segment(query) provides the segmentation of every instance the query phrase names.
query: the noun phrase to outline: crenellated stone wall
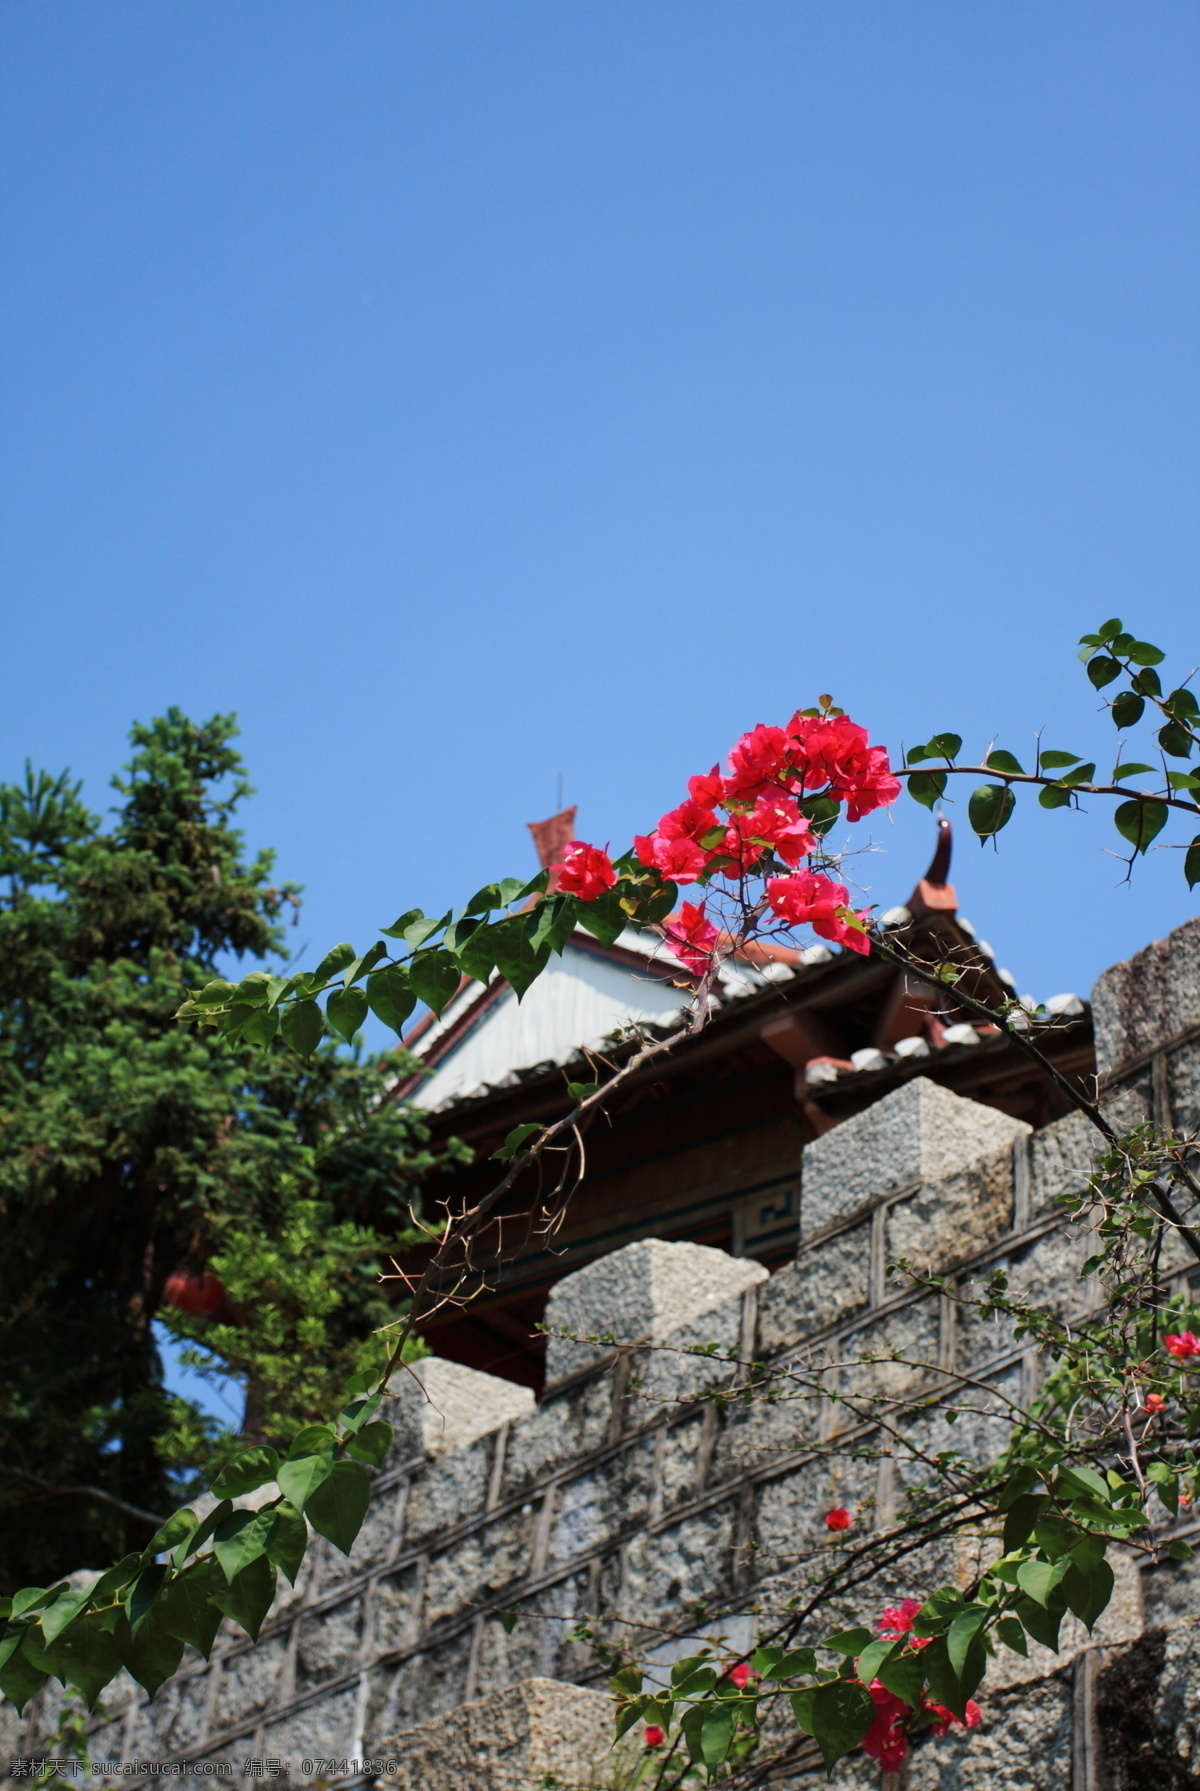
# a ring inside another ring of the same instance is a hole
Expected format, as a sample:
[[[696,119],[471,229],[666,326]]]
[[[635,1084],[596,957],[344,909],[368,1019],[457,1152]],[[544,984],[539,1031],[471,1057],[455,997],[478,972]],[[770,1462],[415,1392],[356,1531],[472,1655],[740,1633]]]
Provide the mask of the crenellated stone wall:
[[[738,1405],[695,1397],[751,1357],[851,1364],[864,1352],[887,1360],[830,1370],[908,1395],[952,1369],[969,1371],[984,1388],[977,1417],[955,1427],[954,1444],[980,1454],[1004,1447],[1005,1401],[1027,1402],[1040,1365],[1003,1324],[983,1323],[944,1294],[898,1292],[885,1267],[896,1258],[967,1285],[1003,1265],[1013,1287],[1070,1315],[1087,1309],[1093,1285],[1078,1278],[1088,1242],[1065,1223],[1054,1197],[1084,1184],[1094,1143],[1075,1115],[1036,1134],[1003,1114],[916,1079],[806,1148],[797,1259],[780,1272],[695,1245],[648,1239],[592,1264],[558,1284],[550,1305],[549,1383],[539,1404],[513,1384],[434,1359],[392,1383],[397,1446],[376,1477],[372,1509],[350,1560],[316,1537],[295,1588],[285,1588],[256,1648],[227,1624],[208,1663],[193,1656],[150,1703],[130,1683],[114,1688],[91,1744],[95,1760],[195,1762],[233,1783],[247,1760],[288,1760],[295,1781],[353,1782],[361,1761],[391,1761],[382,1775],[405,1791],[534,1791],[548,1772],[564,1782],[612,1783],[603,1672],[578,1625],[600,1622],[665,1666],[700,1629],[752,1647],[756,1607],[787,1580],[788,1562],[833,1505],[863,1500],[862,1465],[818,1450],[837,1420],[829,1398]],[[1200,1654],[1200,1583],[1188,1564],[1141,1572],[1128,1561],[1096,1636],[1064,1624],[1064,1653],[995,1664],[987,1682],[988,1732],[922,1744],[907,1771],[904,1791],[1045,1790],[1120,1791],[1134,1779],[1113,1736],[1134,1711],[1165,1765],[1140,1785],[1200,1786]],[[1105,1064],[1126,1104],[1193,1131],[1200,1117],[1200,921],[1102,976],[1094,999]],[[52,1715],[46,1695],[23,1725],[3,1706],[0,1754],[35,1754]],[[905,1470],[882,1462],[868,1495],[886,1517]],[[1177,1252],[1168,1265],[1178,1289],[1200,1294],[1199,1265]],[[1161,1660],[1157,1673],[1124,1689],[1137,1636],[1138,1662]],[[919,1420],[925,1441],[945,1447],[951,1436],[937,1413]],[[842,1770],[848,1786],[879,1784],[861,1756]],[[949,1557],[941,1566],[969,1578],[969,1563]],[[684,1353],[695,1344],[720,1346],[713,1356]],[[915,1589],[889,1582],[879,1597]]]

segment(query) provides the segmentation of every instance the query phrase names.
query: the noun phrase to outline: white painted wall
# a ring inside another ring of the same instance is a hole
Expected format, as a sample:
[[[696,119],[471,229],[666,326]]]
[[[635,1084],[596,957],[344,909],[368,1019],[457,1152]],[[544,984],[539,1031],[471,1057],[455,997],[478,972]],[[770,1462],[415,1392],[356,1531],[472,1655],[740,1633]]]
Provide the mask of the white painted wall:
[[[568,943],[560,957],[555,957],[519,1003],[508,989],[409,1097],[413,1103],[432,1110],[488,1084],[500,1084],[508,1074],[546,1062],[564,1063],[582,1046],[599,1046],[607,1034],[633,1020],[662,1021],[680,1009],[687,998],[686,990],[580,951]],[[443,1014],[440,1027],[421,1042],[426,1051],[468,1001],[479,998],[477,985]]]

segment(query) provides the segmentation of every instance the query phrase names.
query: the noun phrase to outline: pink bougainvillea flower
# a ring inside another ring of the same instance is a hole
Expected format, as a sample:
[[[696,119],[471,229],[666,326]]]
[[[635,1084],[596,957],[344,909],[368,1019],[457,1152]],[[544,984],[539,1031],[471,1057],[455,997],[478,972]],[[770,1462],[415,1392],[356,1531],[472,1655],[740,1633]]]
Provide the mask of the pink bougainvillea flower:
[[[722,824],[711,808],[691,798],[661,817],[656,831],[658,835],[670,839],[691,839],[699,845],[706,835],[720,828]]]
[[[1166,1407],[1167,1402],[1159,1393],[1150,1392],[1145,1399],[1145,1411],[1151,1415],[1156,1415],[1162,1412]]]
[[[615,885],[617,879],[616,872],[606,851],[581,841],[571,841],[565,849],[562,861],[555,871],[555,888],[562,893],[575,895],[585,901],[593,900]]]
[[[844,1532],[851,1528],[853,1521],[852,1515],[848,1509],[841,1507],[833,1509],[826,1513],[824,1521],[827,1529],[833,1532]]]
[[[657,1748],[662,1746],[665,1740],[665,1733],[661,1726],[651,1723],[644,1728],[644,1743],[647,1748]]]
[[[792,925],[809,924],[818,935],[862,953],[869,954],[870,942],[866,929],[867,912],[856,915],[848,907],[848,891],[846,886],[816,872],[800,871],[789,877],[767,879],[766,890],[769,905],[779,918]]]
[[[901,1699],[876,1680],[871,1683],[869,1690],[876,1707],[875,1715],[861,1744],[863,1751],[878,1762],[883,1772],[897,1772],[903,1766],[908,1754],[908,1741],[903,1726],[908,1708]]]
[[[669,838],[657,832],[650,836],[635,836],[634,849],[640,861],[649,867],[657,868],[664,876],[677,883],[695,882],[709,863],[710,856],[690,838]]]
[[[1200,1355],[1200,1338],[1190,1331],[1179,1334],[1163,1335],[1163,1344],[1167,1351],[1176,1358],[1182,1360]]]
[[[974,1700],[968,1700],[964,1708],[964,1715],[961,1719],[945,1706],[935,1701],[929,1700],[922,1704],[922,1714],[936,1718],[932,1731],[935,1736],[944,1736],[949,1730],[951,1726],[956,1724],[969,1729],[980,1726],[982,1715],[980,1708]]]
[[[885,1608],[880,1615],[876,1626],[881,1636],[897,1638],[911,1633],[914,1620],[921,1608],[920,1602],[914,1599],[906,1598],[896,1607]]]
[[[900,782],[893,777],[885,748],[869,746],[867,731],[846,716],[807,716],[796,714],[787,729],[791,761],[799,776],[802,788],[812,791],[826,787],[834,798],[846,802],[848,820],[856,821],[875,809],[895,801],[900,793]]]
[[[752,1678],[758,1677],[748,1663],[743,1661],[728,1670],[727,1677],[740,1691]]]
[[[677,958],[694,974],[702,975],[710,966],[713,948],[718,938],[717,929],[706,919],[704,903],[694,904],[686,903],[670,918],[663,928],[666,943]]]
[[[688,781],[689,794],[693,801],[710,810],[724,804],[725,790],[724,781],[720,774],[718,766],[714,765],[710,773],[693,776]]]
[[[753,801],[762,792],[777,784],[787,769],[788,737],[782,728],[759,724],[738,741],[730,753],[730,770],[724,786],[727,795],[738,801]]]

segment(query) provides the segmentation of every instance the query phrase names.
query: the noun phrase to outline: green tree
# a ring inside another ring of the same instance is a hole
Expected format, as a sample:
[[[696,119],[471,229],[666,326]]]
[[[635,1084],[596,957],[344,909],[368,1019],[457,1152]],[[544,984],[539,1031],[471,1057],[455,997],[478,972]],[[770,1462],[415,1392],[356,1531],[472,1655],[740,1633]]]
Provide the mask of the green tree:
[[[411,1240],[416,1181],[433,1165],[419,1118],[385,1100],[386,1067],[330,1046],[303,1061],[282,1047],[228,1046],[173,1019],[182,999],[231,957],[261,960],[279,954],[296,891],[271,882],[272,854],[247,855],[232,816],[248,790],[230,716],[196,725],[174,710],[138,728],[110,828],[82,804],[78,783],[27,769],[24,784],[0,789],[0,1313],[0,1586],[51,1583],[61,1573],[142,1547],[155,1526],[146,1517],[173,1509],[193,1467],[237,1445],[191,1407],[165,1393],[153,1325],[173,1270],[215,1266],[230,1298],[209,1318],[170,1314],[171,1328],[249,1383],[249,1430],[266,1435],[316,1416],[363,1361],[373,1329],[396,1312],[379,1295],[377,1265]]]

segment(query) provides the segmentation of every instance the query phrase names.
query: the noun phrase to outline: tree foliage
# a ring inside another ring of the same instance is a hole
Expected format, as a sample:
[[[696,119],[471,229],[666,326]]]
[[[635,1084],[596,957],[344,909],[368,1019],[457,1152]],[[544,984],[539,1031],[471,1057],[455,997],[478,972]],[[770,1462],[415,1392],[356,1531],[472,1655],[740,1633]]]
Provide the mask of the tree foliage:
[[[187,989],[236,957],[262,960],[279,954],[296,891],[271,882],[272,854],[248,855],[232,817],[248,791],[229,716],[197,726],[175,711],[132,733],[133,759],[115,783],[119,802],[109,828],[82,803],[79,784],[27,768],[24,784],[0,789],[0,1209],[6,1247],[0,1255],[0,1584],[11,1588],[116,1558],[143,1544],[155,1525],[136,1515],[170,1511],[184,1473],[234,1445],[191,1407],[165,1394],[153,1328],[167,1276],[181,1266],[220,1265],[231,1301],[210,1320],[173,1317],[173,1327],[253,1385],[252,1425],[268,1433],[327,1409],[377,1324],[393,1312],[380,1297],[375,1269],[386,1251],[410,1239],[414,1186],[431,1164],[418,1119],[384,1100],[385,1067],[327,1049],[308,1059],[242,1042],[235,1050],[174,1021]]]

